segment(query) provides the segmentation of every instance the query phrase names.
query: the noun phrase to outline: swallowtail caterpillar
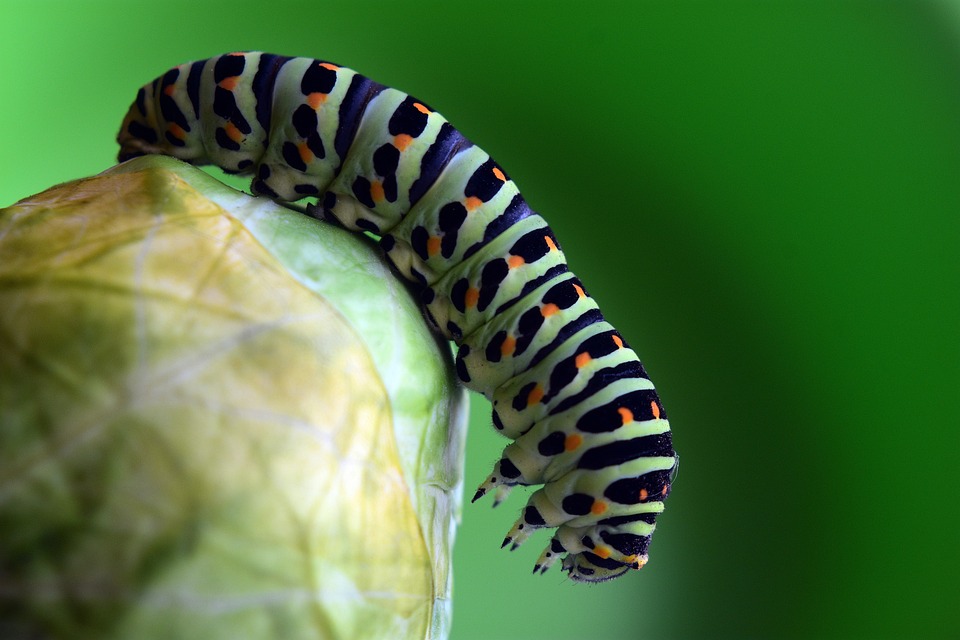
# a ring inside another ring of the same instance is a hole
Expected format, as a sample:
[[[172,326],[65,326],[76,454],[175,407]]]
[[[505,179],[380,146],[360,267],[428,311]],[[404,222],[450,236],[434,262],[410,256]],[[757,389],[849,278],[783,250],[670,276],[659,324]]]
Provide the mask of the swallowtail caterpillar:
[[[397,271],[419,288],[426,316],[445,336],[457,343],[456,371],[465,385],[492,400],[494,427],[512,440],[473,499],[492,491],[498,505],[514,485],[539,485],[502,544],[516,549],[535,529],[557,528],[533,570],[543,574],[558,558],[574,581],[600,582],[644,566],[656,517],[663,510],[677,462],[667,417],[656,391],[636,354],[609,323],[568,266],[556,237],[543,219],[531,209],[503,169],[424,102],[337,65],[312,59],[246,51],[177,66],[140,89],[119,132],[120,160],[153,153],[170,155],[195,164],[214,164],[229,172],[253,174],[252,192],[288,202],[317,197],[307,212],[355,231],[372,232]]]

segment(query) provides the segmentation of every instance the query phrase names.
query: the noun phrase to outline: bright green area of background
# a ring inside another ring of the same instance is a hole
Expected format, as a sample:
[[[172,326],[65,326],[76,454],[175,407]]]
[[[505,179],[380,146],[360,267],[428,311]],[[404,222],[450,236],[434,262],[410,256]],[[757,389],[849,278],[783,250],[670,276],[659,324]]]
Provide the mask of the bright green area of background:
[[[466,507],[456,553],[454,640],[481,638],[957,637],[960,633],[958,456],[960,443],[960,7],[957,2],[531,2],[527,3],[206,1],[105,2],[0,0],[0,207],[64,180],[97,173],[114,163],[116,127],[139,86],[175,64],[232,50],[257,49],[338,61],[426,100],[502,163],[533,205],[551,221],[577,273],[646,362],[670,414],[683,465],[644,571],[599,587],[572,585],[556,570],[540,578],[528,575],[545,535],[512,555],[497,549],[523,501],[518,495],[495,512],[485,503]],[[482,480],[503,445],[479,405],[468,443],[468,494]]]

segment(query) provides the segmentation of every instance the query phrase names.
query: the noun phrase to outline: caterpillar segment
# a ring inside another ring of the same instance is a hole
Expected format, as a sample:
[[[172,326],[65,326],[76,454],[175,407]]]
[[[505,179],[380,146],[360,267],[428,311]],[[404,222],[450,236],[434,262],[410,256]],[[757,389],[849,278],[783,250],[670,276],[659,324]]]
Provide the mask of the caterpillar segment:
[[[562,247],[545,220],[530,208],[505,170],[424,102],[331,62],[254,52],[232,53],[175,67],[140,89],[118,132],[120,161],[153,152],[252,176],[252,192],[286,202],[315,199],[306,212],[354,231],[373,233],[398,273],[418,287],[426,318],[458,346],[456,369],[460,380],[492,401],[494,427],[512,440],[473,498],[494,493],[494,507],[504,501],[515,485],[544,485],[532,495],[502,544],[514,550],[538,529],[557,529],[533,569],[542,574],[558,561],[575,581],[600,582],[645,566],[657,515],[663,511],[676,463],[669,423],[657,393],[635,352],[604,318],[596,302],[569,268]]]

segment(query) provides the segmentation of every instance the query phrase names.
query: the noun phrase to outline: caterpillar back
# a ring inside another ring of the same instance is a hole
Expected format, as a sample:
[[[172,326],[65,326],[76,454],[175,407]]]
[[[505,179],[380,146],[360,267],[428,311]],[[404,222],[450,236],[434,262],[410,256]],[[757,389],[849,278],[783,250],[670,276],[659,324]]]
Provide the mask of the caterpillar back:
[[[502,544],[514,549],[538,528],[557,528],[533,570],[541,574],[559,559],[574,580],[596,582],[611,579],[647,563],[649,542],[677,466],[669,424],[655,388],[633,350],[603,316],[584,286],[569,269],[559,243],[545,221],[530,208],[504,170],[425,103],[336,64],[248,51],[177,66],[140,89],[118,135],[120,161],[148,153],[168,154],[196,164],[214,164],[229,172],[253,174],[252,191],[283,201],[318,198],[310,213],[357,231],[373,232],[397,271],[419,287],[426,317],[459,346],[455,365],[460,380],[492,401],[494,427],[513,440],[473,498],[493,492],[496,506],[515,485],[539,485]]]

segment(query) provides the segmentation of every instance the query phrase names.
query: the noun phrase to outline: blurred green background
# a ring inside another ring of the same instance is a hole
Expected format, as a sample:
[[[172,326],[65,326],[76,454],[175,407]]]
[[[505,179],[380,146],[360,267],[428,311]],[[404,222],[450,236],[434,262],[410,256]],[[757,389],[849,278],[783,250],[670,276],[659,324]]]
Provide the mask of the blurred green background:
[[[0,207],[62,181],[98,173],[115,162],[115,130],[139,86],[176,64],[233,50],[255,49],[334,60],[426,100],[502,163],[533,205],[550,220],[579,276],[644,359],[668,409],[683,465],[644,570],[611,584],[574,586],[556,570],[536,579],[529,573],[546,535],[511,555],[497,548],[524,500],[519,494],[495,512],[485,503],[465,507],[456,553],[454,640],[489,638],[958,637],[960,389],[960,2],[517,2],[513,3],[216,1],[108,2],[0,0]],[[489,429],[488,409],[476,401],[468,446],[467,496],[485,476],[505,442]]]

